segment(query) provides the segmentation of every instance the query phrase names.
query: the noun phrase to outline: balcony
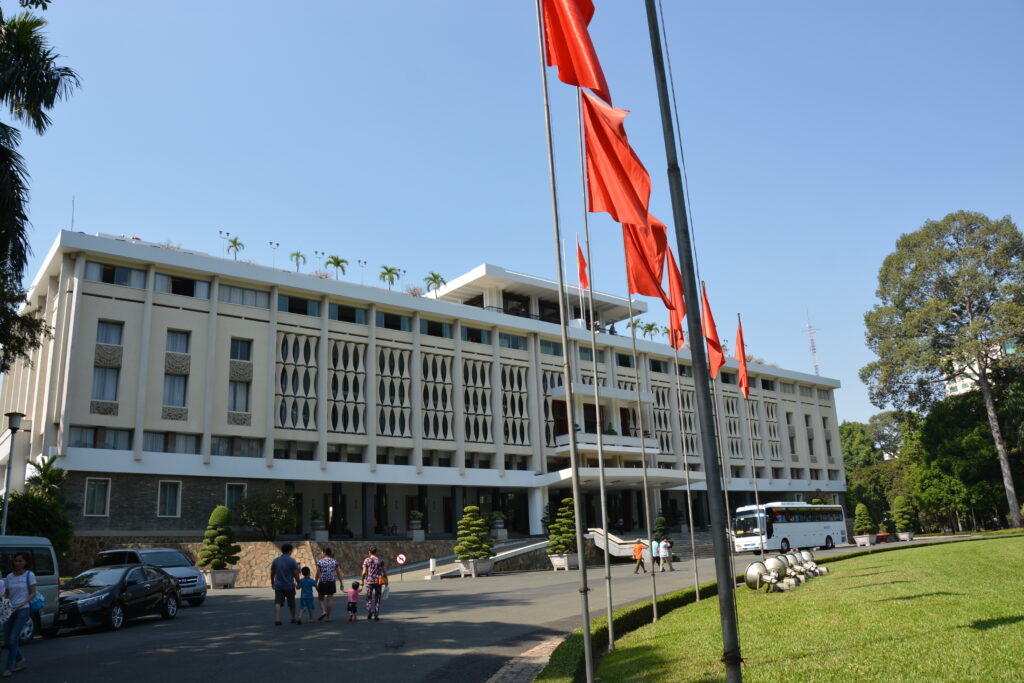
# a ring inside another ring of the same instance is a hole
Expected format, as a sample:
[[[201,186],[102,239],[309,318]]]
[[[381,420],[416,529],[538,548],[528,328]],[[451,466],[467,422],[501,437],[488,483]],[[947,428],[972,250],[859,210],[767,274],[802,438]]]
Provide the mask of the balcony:
[[[636,392],[632,389],[623,389],[601,386],[600,391],[601,400],[616,400],[630,402],[636,402]],[[577,397],[592,398],[594,394],[594,385],[580,382],[572,382],[572,391]],[[565,388],[563,384],[549,389],[548,394],[551,399],[565,400]],[[654,399],[653,393],[646,391],[640,391],[640,399],[641,403],[652,403]]]
[[[643,438],[632,436],[610,435],[603,435],[602,440],[604,453],[608,455],[613,454],[641,455],[641,442],[648,455],[660,453],[659,441],[655,438]],[[587,453],[597,453],[597,434],[586,432],[578,432],[576,440],[578,450]],[[556,454],[567,454],[569,450],[569,439],[568,434],[557,436],[555,450]]]

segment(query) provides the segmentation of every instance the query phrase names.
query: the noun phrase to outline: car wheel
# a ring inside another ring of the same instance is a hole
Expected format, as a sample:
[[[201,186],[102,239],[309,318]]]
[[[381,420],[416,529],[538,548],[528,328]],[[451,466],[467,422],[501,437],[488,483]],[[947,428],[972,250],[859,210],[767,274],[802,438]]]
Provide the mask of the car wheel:
[[[827,536],[825,540],[825,544],[824,547],[826,550],[834,548],[835,546],[833,539],[831,536]]]
[[[780,549],[783,554],[787,553],[790,549],[790,545],[788,539],[782,539],[780,545]]]
[[[165,619],[169,619],[175,617],[178,611],[179,605],[179,601],[177,597],[173,595],[169,595],[165,597],[161,613],[161,616]]]
[[[125,613],[122,605],[115,603],[111,608],[109,613],[107,616],[107,624],[110,629],[114,631],[120,630],[124,626],[125,620]]]
[[[205,600],[205,596],[200,598],[190,599],[187,600],[188,604],[193,607],[198,607],[203,604]]]
[[[19,638],[20,644],[27,644],[32,641],[39,629],[38,616],[33,613],[22,628]]]

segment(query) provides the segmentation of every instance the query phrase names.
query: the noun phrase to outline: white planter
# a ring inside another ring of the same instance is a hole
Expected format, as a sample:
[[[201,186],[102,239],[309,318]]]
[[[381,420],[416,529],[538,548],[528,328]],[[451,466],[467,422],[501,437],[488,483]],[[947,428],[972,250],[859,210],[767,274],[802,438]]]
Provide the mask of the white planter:
[[[490,534],[492,538],[497,541],[503,541],[508,540],[508,530],[502,527],[495,527],[490,530]]]
[[[220,570],[201,570],[207,584],[210,589],[225,588],[234,588],[239,571],[231,569],[224,569]]]
[[[570,553],[568,554],[554,554],[548,556],[554,571],[563,570],[567,571],[571,569],[579,569],[579,557],[578,553]]]
[[[908,532],[897,532],[897,536],[898,540],[903,541],[912,541],[914,538],[914,531]]]
[[[877,536],[874,534],[868,534],[864,535],[857,535],[853,536],[853,540],[857,546],[868,546],[875,545],[877,541]]]
[[[411,530],[410,532],[411,540],[414,542],[421,542],[425,540],[425,531],[421,530]]]
[[[471,559],[469,560],[458,560],[458,565],[460,573],[460,578],[464,578],[467,576],[475,577],[492,574],[495,563],[493,559]]]
[[[312,532],[312,540],[316,542],[327,542],[330,540],[329,536],[329,532],[325,529],[314,529]]]

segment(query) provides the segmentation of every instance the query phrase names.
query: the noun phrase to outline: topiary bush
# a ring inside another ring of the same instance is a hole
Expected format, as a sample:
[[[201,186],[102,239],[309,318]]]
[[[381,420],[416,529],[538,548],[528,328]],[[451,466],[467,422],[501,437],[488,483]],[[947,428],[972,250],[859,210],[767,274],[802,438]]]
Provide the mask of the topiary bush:
[[[479,506],[466,506],[457,526],[457,538],[458,542],[453,549],[459,560],[482,559],[488,559],[496,554],[492,550],[494,541],[489,534],[489,524],[487,519],[481,514]]]
[[[904,496],[897,496],[894,500],[892,505],[891,516],[895,526],[896,531],[902,533],[914,531],[913,516],[913,511],[911,507]]]
[[[206,567],[215,570],[224,569],[239,562],[238,554],[241,550],[240,546],[235,544],[231,526],[232,519],[230,509],[221,505],[214,508],[209,518],[207,530],[204,535],[203,547],[199,551],[199,566]]]
[[[654,538],[660,540],[669,536],[669,526],[666,517],[662,516],[658,516],[654,522]]]
[[[875,522],[871,517],[867,506],[863,503],[858,503],[855,509],[854,534],[859,535],[875,534],[877,529]]]
[[[574,502],[572,498],[565,498],[561,502],[555,521],[551,525],[547,548],[548,555],[577,553],[576,536],[576,530],[574,510]]]

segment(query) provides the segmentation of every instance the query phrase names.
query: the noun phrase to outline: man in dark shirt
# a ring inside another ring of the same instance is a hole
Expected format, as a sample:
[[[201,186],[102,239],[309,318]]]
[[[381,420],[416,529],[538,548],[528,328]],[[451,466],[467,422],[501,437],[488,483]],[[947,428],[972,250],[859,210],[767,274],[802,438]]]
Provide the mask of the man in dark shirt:
[[[281,625],[280,615],[282,607],[287,599],[291,615],[291,623],[296,623],[295,614],[295,599],[296,587],[300,578],[300,568],[298,562],[290,556],[293,549],[292,545],[286,543],[281,546],[281,555],[271,562],[270,577],[275,594],[275,625]]]

